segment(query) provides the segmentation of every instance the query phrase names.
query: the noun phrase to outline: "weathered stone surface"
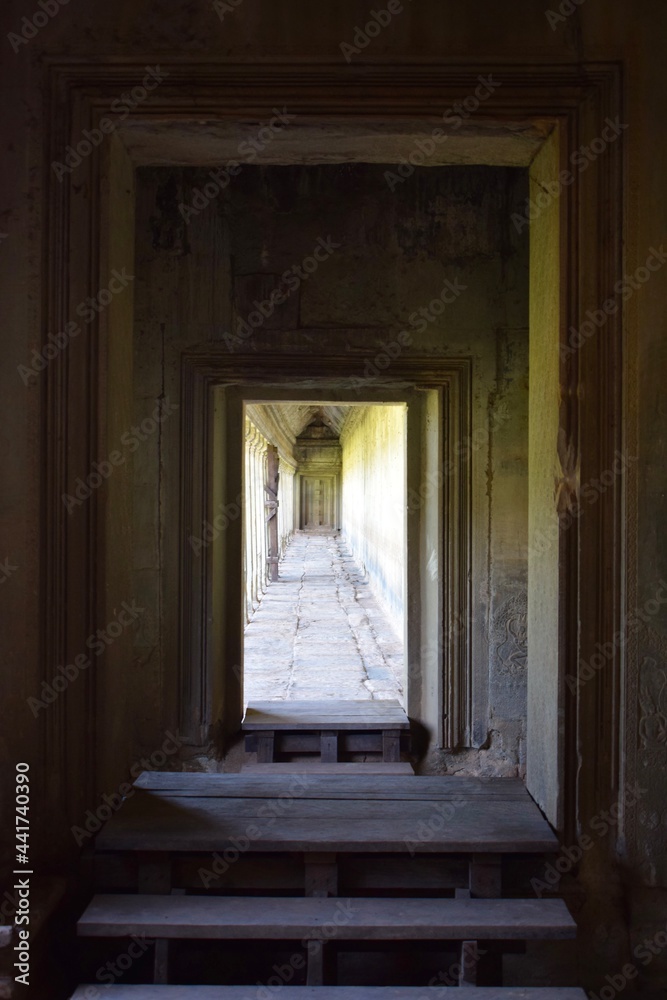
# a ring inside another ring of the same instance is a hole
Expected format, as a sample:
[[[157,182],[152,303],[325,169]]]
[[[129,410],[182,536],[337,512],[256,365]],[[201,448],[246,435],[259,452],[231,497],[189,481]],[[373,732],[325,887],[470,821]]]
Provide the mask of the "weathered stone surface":
[[[279,581],[270,584],[245,633],[244,656],[244,701],[311,699],[395,699],[401,697],[402,645],[380,607],[371,595],[362,575],[338,536],[297,531],[281,563]],[[359,602],[360,593],[363,597],[363,608]]]

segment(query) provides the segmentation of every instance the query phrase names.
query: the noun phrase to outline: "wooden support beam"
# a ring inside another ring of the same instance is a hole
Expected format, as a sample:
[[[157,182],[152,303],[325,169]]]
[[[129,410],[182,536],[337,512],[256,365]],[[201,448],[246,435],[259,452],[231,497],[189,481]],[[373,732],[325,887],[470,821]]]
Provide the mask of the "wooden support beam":
[[[330,942],[312,939],[308,941],[307,950],[307,969],[306,986],[323,986],[335,981],[334,959]]]
[[[500,898],[502,894],[502,857],[498,854],[472,854],[470,862],[470,870],[469,887],[472,898]]]
[[[169,969],[169,940],[162,938],[157,938],[155,942],[153,978],[154,983],[160,985],[166,985],[169,981],[168,977]]]
[[[466,940],[461,942],[460,949],[460,959],[459,986],[477,986],[478,944],[476,940]]]
[[[321,730],[321,761],[325,763],[336,763],[338,760],[338,732],[335,730]]]
[[[305,896],[325,897],[338,895],[338,870],[337,855],[333,853],[315,853],[304,854],[305,870]]]
[[[266,731],[256,733],[257,743],[257,761],[260,763],[272,763],[274,759],[275,731]]]
[[[500,898],[502,894],[502,856],[495,854],[473,854],[470,863],[470,895],[474,898]],[[482,986],[501,986],[503,973],[502,948],[497,944],[488,941],[479,951],[476,970],[476,984]]]
[[[383,761],[388,762],[396,762],[400,761],[400,730],[383,730],[382,735],[382,743]]]

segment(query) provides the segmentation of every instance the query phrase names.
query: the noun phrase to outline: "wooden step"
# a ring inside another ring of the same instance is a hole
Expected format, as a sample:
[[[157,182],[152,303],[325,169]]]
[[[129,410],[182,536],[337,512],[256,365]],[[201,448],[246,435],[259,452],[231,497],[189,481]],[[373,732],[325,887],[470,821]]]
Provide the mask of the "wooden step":
[[[212,774],[143,772],[131,794],[97,837],[97,849],[166,852],[221,852],[242,843],[249,852],[284,852],[421,853],[470,853],[516,854],[557,851],[558,840],[519,779],[472,779],[407,775],[315,774]]]
[[[409,719],[399,702],[394,700],[341,701],[332,699],[315,701],[276,701],[248,703],[242,725],[243,731],[298,731],[328,730],[350,731],[409,730],[410,726]]]
[[[357,773],[336,777],[333,781],[317,780],[292,786],[276,772],[272,771],[266,775],[254,776],[231,773],[215,773],[172,771],[142,771],[133,784],[137,788],[169,794],[239,798],[274,798],[287,791],[299,798],[383,800],[421,800],[440,801],[455,797],[532,801],[520,778],[469,778],[446,775],[440,776],[394,776],[383,773],[381,779],[369,778]]]
[[[562,899],[393,899],[297,897],[277,898],[211,896],[99,895],[94,897],[77,924],[81,936],[114,937],[144,934],[148,937],[193,939],[366,940],[520,940],[573,938],[576,933],[576,925]]]
[[[578,988],[554,987],[521,988],[509,987],[394,987],[322,986],[316,987],[283,985],[279,987],[278,1000],[431,1000],[519,1000],[587,1000],[585,992]],[[104,984],[104,996],[112,1000],[246,1000],[253,995],[253,989],[247,986],[151,985]],[[98,983],[94,986],[80,985],[70,1000],[89,1000],[93,989],[101,990]]]
[[[249,763],[242,765],[240,773],[250,775],[296,774],[331,775],[348,775],[357,776],[380,775],[415,775],[411,764],[407,762],[379,762],[375,763],[365,762],[354,763],[348,762],[327,763],[321,761],[301,760],[287,763],[283,762],[265,763]]]

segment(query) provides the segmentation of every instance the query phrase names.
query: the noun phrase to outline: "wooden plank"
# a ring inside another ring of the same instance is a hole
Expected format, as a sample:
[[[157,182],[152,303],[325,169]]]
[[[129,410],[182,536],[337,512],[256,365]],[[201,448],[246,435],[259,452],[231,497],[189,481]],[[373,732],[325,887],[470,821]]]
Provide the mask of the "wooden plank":
[[[242,724],[243,731],[274,729],[279,730],[340,729],[349,730],[390,728],[408,730],[411,726],[404,710],[397,701],[389,700],[369,701],[338,701],[334,699],[318,701],[257,702],[248,705]]]
[[[364,853],[402,852],[417,853],[539,853],[555,850],[558,842],[544,821],[522,811],[493,808],[504,803],[485,803],[478,809],[459,809],[455,820],[434,831],[423,825],[428,819],[419,820],[414,814],[357,818],[346,817],[296,816],[287,811],[277,819],[275,814],[258,817],[237,815],[220,809],[220,800],[160,799],[160,809],[137,796],[125,805],[98,835],[97,846],[104,850],[209,851],[238,850],[238,843],[247,851],[332,851]]]
[[[315,799],[285,792],[272,798],[229,798],[222,796],[184,795],[180,793],[137,791],[115,815],[119,817],[123,809],[125,817],[138,808],[152,808],[156,815],[167,817],[178,808],[190,811],[204,810],[208,817],[245,816],[252,817],[283,816],[325,819],[340,819],[347,816],[353,819],[375,819],[412,816],[417,819],[433,819],[432,828],[450,826],[466,813],[483,815],[486,810],[494,820],[516,820],[524,824],[530,820],[546,826],[536,806],[528,799],[507,799],[491,795],[486,797],[466,796],[445,798],[438,802],[431,799]]]
[[[324,799],[304,798],[286,793],[268,799],[183,796],[141,791],[122,806],[125,816],[139,809],[152,808],[156,815],[167,818],[178,809],[200,814],[209,818],[243,817],[258,818],[268,816],[325,820],[353,819],[412,818],[416,821],[427,820],[433,831],[456,824],[464,813],[483,817],[486,811],[493,821],[518,820],[522,826],[533,820],[540,825],[544,822],[535,806],[528,800],[509,800],[497,797],[449,799],[437,804],[431,800],[410,800],[408,808],[402,800]]]
[[[401,775],[405,776],[415,774],[412,765],[408,762],[346,762],[326,763],[316,760],[302,760],[291,762],[276,762],[272,764],[250,763],[243,764],[239,773],[251,775],[299,774],[332,775]]]
[[[280,989],[279,1000],[430,1000],[527,1000],[588,1000],[585,991],[579,988],[557,987],[518,988],[514,987],[407,987],[403,986],[377,987],[356,986],[352,987],[333,986],[311,987],[282,985]],[[104,984],[104,996],[112,1000],[248,1000],[249,986],[226,986],[176,985],[163,986],[124,984]],[[92,989],[99,989],[99,983],[94,986],[84,984],[78,987],[70,1000],[89,1000]]]
[[[514,899],[492,900],[456,899],[398,899],[286,897],[172,896],[96,895],[78,923],[78,934],[85,936],[126,936],[138,934],[162,938],[233,940],[239,939],[304,940],[323,938],[341,940],[473,940],[484,939],[531,940],[572,938],[576,936],[576,924],[561,899]]]
[[[321,777],[314,775],[300,781],[285,778],[282,774],[256,775],[231,773],[217,774],[190,772],[171,772],[143,771],[137,779],[133,787],[156,791],[167,791],[190,795],[218,795],[228,797],[274,797],[285,791],[298,792],[301,797],[315,798],[408,799],[430,799],[439,800],[455,795],[487,797],[491,794],[505,798],[533,801],[520,780],[512,778],[469,778],[449,776],[411,776],[390,775],[375,777],[352,774]]]
[[[335,699],[302,699],[253,701],[247,705],[247,712],[272,715],[279,715],[297,718],[348,716],[362,718],[372,715],[406,715],[403,707],[397,699]]]

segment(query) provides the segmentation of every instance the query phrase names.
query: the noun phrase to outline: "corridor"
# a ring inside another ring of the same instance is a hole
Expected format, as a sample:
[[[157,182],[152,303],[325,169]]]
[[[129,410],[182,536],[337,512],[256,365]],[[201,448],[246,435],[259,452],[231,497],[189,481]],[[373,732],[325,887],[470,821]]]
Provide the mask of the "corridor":
[[[245,631],[244,650],[244,701],[339,699],[394,699],[402,697],[403,645],[339,536],[298,531],[293,536],[280,565],[280,579],[269,586]]]

